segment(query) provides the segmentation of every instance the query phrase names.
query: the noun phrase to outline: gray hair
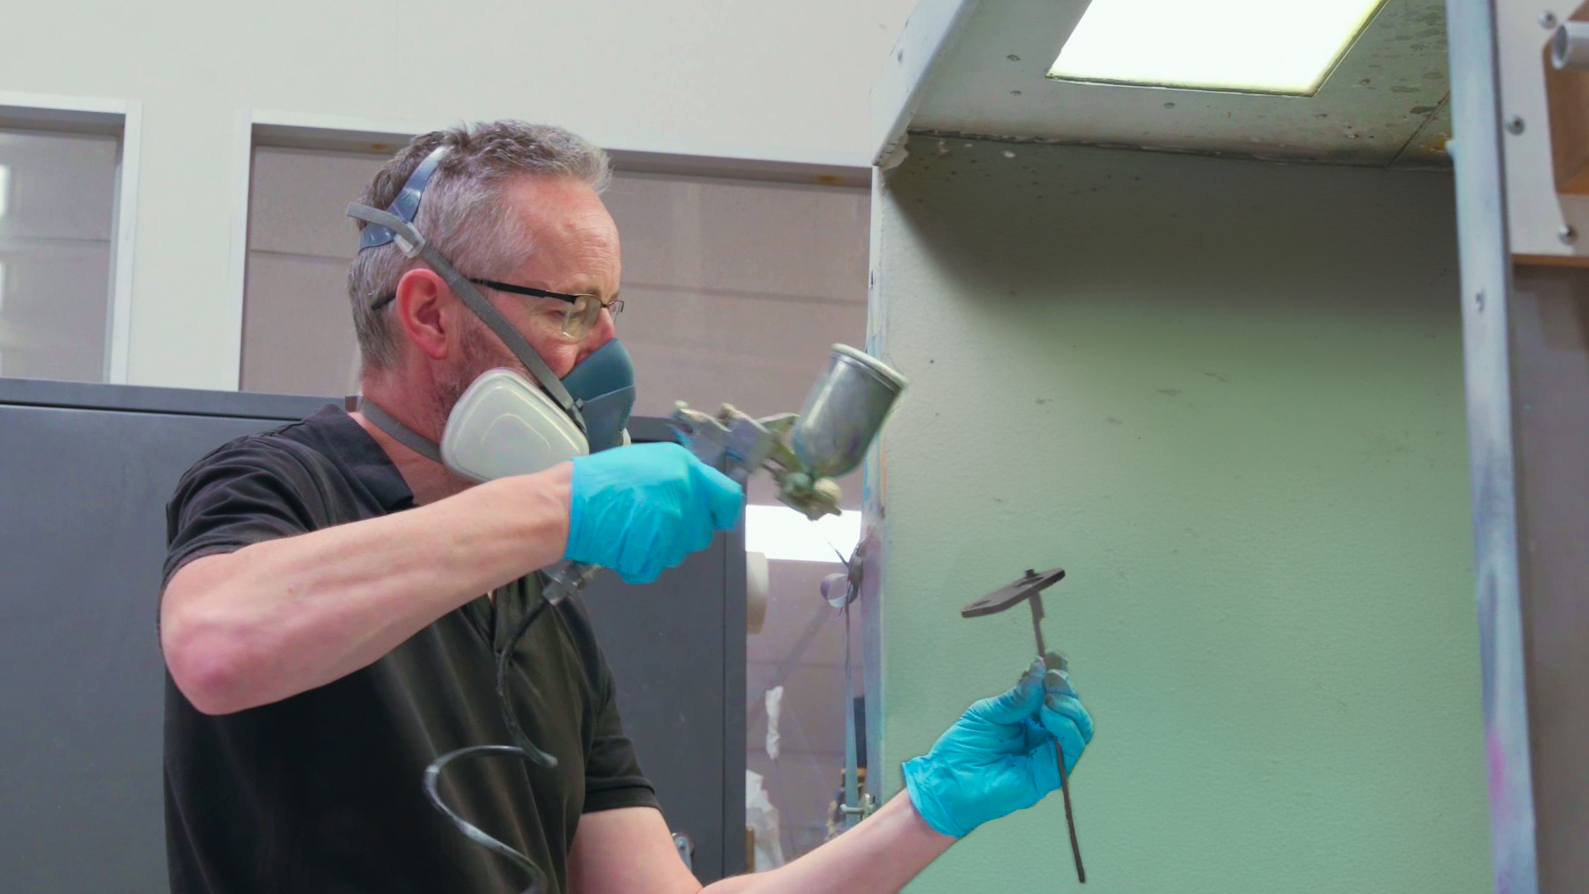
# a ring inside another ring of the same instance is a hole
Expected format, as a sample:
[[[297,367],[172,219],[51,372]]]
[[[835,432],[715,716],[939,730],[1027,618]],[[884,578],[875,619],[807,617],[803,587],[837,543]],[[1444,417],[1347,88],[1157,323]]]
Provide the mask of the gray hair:
[[[451,147],[426,187],[415,223],[418,230],[466,276],[499,278],[523,262],[530,248],[529,233],[501,195],[509,182],[522,175],[581,178],[599,192],[606,188],[612,172],[605,152],[564,128],[508,120],[449,128],[420,135],[388,162],[365,188],[358,202],[376,208],[388,208],[420,162],[439,145]],[[389,306],[372,311],[371,304],[394,291],[403,274],[423,262],[407,259],[396,245],[389,244],[357,252],[348,271],[348,292],[364,370],[387,369],[397,358],[399,345]]]

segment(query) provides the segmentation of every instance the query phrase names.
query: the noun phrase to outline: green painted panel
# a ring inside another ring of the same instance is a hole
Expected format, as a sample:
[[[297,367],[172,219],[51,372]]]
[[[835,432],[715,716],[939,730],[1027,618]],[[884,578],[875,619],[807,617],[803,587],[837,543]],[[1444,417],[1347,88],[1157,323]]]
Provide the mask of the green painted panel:
[[[886,358],[912,379],[883,447],[887,547],[883,593],[884,769],[888,792],[899,790],[899,762],[923,751],[968,702],[1013,683],[1032,648],[1026,614],[962,621],[958,607],[1031,567],[1066,566],[1071,576],[1048,592],[1048,638],[1066,651],[1099,733],[1074,778],[1078,827],[1093,893],[1485,892],[1489,869],[1452,189],[1445,175],[1264,164],[1134,152],[919,139],[884,191],[876,310]],[[974,833],[910,888],[914,892],[1032,892],[1076,889],[1058,799]]]

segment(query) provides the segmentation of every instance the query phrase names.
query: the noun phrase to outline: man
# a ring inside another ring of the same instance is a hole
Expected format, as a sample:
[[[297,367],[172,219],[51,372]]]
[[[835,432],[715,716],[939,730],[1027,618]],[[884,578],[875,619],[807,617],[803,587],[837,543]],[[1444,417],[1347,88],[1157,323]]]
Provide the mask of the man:
[[[173,892],[517,892],[531,882],[522,868],[461,835],[421,794],[421,773],[434,758],[460,748],[511,741],[496,699],[496,658],[516,624],[543,603],[540,571],[573,559],[613,569],[630,581],[646,582],[736,523],[744,496],[736,484],[674,444],[619,445],[546,468],[475,483],[454,471],[434,448],[471,383],[493,368],[512,369],[583,426],[593,448],[616,443],[593,402],[568,401],[579,373],[612,357],[621,270],[617,229],[598,196],[609,172],[602,152],[559,129],[506,121],[421,135],[382,169],[362,197],[361,248],[349,272],[349,291],[363,362],[363,413],[328,407],[297,424],[223,445],[185,474],[168,509],[170,543],[161,608],[161,643],[167,665],[166,789],[169,854]],[[702,888],[681,862],[616,711],[613,681],[577,598],[549,607],[514,646],[504,690],[529,741],[555,758],[554,766],[500,756],[448,769],[446,800],[464,817],[531,859],[552,891],[586,894],[693,894]],[[894,799],[856,829],[784,868],[713,884],[711,892],[893,892],[976,824],[1033,804],[1059,786],[1056,743],[1072,766],[1091,736],[1091,722],[1063,675],[1037,664],[1007,694],[975,704],[926,756],[906,763],[909,797]]]

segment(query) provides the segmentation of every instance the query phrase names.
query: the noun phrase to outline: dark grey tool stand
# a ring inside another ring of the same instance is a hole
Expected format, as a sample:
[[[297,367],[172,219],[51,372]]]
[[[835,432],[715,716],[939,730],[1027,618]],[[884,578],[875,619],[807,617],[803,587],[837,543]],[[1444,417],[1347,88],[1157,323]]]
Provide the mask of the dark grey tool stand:
[[[303,417],[331,399],[0,379],[0,719],[0,842],[0,878],[6,891],[70,894],[91,891],[166,892],[162,783],[163,672],[155,629],[165,531],[164,506],[179,475],[201,456],[229,439]],[[694,841],[693,867],[705,883],[744,870],[745,559],[742,534],[727,535],[651,586],[631,588],[607,573],[588,586],[586,599],[618,684],[621,711],[646,770],[657,787],[670,827]],[[630,431],[639,442],[671,437],[662,419],[635,419]]]

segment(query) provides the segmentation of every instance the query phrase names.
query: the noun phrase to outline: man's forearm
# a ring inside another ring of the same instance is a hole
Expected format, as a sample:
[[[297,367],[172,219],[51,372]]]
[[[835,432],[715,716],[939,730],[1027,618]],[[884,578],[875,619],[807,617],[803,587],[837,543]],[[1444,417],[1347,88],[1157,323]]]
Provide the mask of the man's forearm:
[[[453,608],[560,558],[567,536],[568,472],[566,465],[537,475],[500,479],[409,511],[249,546],[232,553],[197,559],[175,574],[161,600],[161,641],[168,666],[179,687],[200,710],[221,714],[272,702],[328,683],[370,664]]]
[[[957,840],[932,829],[915,809],[907,796],[900,794],[848,832],[787,865],[766,872],[727,879],[706,887],[703,894],[887,894],[898,891]]]

